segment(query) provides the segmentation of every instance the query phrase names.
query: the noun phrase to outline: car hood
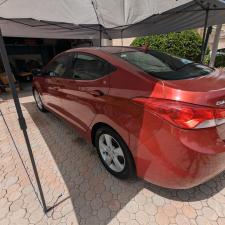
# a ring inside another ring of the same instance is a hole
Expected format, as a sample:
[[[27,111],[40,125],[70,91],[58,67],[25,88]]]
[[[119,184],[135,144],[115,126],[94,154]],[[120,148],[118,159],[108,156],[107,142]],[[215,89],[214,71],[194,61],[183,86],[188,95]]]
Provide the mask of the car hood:
[[[215,107],[221,107],[225,108],[225,70],[217,69],[212,73],[208,75],[189,79],[179,80],[162,80],[164,98],[169,99],[192,103],[194,104],[205,105]]]

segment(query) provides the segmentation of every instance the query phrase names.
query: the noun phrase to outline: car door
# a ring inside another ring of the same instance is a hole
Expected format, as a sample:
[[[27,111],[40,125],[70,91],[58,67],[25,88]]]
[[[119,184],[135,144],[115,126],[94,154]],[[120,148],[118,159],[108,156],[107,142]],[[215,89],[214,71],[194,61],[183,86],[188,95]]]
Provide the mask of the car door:
[[[95,117],[97,112],[101,110],[109,91],[109,74],[115,69],[109,63],[102,59],[94,55],[83,53],[78,52],[74,57],[73,67],[72,78],[65,83],[65,87],[67,94],[63,101],[63,107],[69,120],[71,121],[83,131],[85,132],[88,128]]]
[[[65,53],[61,54],[55,58],[45,67],[44,72],[44,84],[45,90],[43,96],[43,100],[46,106],[50,109],[61,115],[63,115],[62,104],[62,99],[63,95],[62,94],[62,90],[64,86],[63,82],[63,78],[67,72],[67,70],[70,66],[72,57],[70,53]]]

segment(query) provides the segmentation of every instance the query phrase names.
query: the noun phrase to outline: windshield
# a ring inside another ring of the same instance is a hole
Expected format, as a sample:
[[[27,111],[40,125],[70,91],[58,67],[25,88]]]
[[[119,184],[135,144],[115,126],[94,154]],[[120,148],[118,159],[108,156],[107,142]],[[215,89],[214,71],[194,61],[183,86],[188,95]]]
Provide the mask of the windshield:
[[[167,54],[153,50],[150,50],[146,52],[135,50],[131,51],[116,53],[116,55],[134,65],[140,68],[146,72],[158,78],[166,80],[175,80],[186,79],[206,75],[212,73],[213,69],[208,67],[201,64],[195,63],[192,61]]]

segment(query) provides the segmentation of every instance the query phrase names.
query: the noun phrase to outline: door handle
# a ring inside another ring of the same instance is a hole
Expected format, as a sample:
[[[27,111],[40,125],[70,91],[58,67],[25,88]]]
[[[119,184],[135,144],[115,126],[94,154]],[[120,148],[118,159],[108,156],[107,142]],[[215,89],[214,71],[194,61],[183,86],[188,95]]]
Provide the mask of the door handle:
[[[59,90],[65,87],[63,86],[65,85],[58,85],[54,87],[53,88],[53,89],[58,91]]]
[[[52,89],[56,91],[60,90],[59,89],[59,87],[53,87]]]
[[[92,90],[87,92],[95,97],[103,96],[104,94],[102,91],[98,90]]]

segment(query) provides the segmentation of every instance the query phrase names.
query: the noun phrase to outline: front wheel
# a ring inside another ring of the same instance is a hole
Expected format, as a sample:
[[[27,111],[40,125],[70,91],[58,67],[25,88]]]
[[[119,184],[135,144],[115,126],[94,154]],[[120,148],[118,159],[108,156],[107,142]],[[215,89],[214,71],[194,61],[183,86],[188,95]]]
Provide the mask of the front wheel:
[[[39,93],[36,89],[33,89],[33,95],[38,109],[42,112],[46,112],[47,111],[44,107],[41,97]]]
[[[110,173],[118,178],[123,179],[130,178],[135,176],[135,168],[133,159],[131,154],[127,146],[120,136],[113,130],[111,128],[107,127],[102,127],[97,130],[95,137],[95,145],[97,148],[98,154],[104,166]]]

